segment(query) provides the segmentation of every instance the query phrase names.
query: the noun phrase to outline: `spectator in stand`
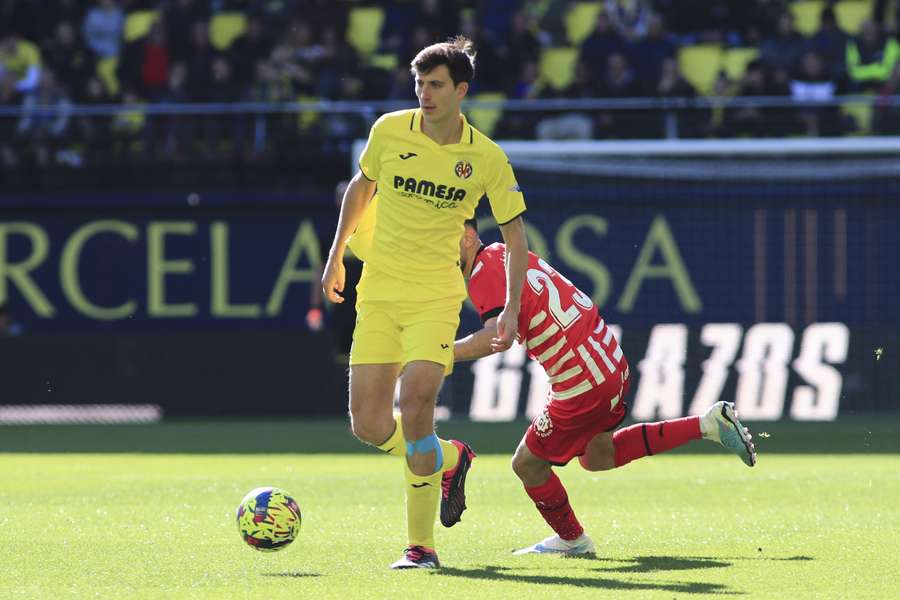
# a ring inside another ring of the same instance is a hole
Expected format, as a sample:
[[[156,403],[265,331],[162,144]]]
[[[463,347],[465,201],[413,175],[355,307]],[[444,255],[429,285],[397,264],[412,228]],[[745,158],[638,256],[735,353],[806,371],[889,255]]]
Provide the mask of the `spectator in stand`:
[[[821,57],[814,51],[808,51],[803,55],[800,68],[790,83],[791,97],[797,104],[830,102],[834,100],[835,96],[843,91],[827,71]],[[798,108],[796,114],[801,131],[809,136],[836,136],[844,134],[843,120],[837,105],[829,106],[814,106]]]
[[[548,46],[564,46],[568,44],[565,22],[565,17],[570,5],[570,0],[525,0],[524,10],[537,18],[540,38],[543,45]]]
[[[900,3],[896,0],[875,0],[873,11],[873,19],[878,23],[882,30],[891,33],[895,36],[900,35]],[[888,5],[894,3],[893,14],[893,22],[886,22],[889,10]]]
[[[151,154],[164,160],[178,162],[183,160],[189,142],[188,135],[190,128],[186,121],[193,118],[175,114],[169,115],[155,115],[151,117],[151,126],[147,128],[147,138]],[[187,66],[182,62],[175,62],[169,67],[166,88],[156,95],[153,101],[163,104],[169,104],[186,103],[190,100],[187,91]]]
[[[111,119],[109,115],[82,115],[75,118],[73,129],[75,133],[75,140],[85,149],[86,159],[89,163],[95,160],[105,159],[111,148]],[[86,80],[84,87],[84,96],[80,102],[87,105],[104,105],[114,103],[116,99],[109,94],[104,84],[97,76],[93,75]]]
[[[500,139],[508,138],[513,139],[528,139],[533,138],[536,125],[541,116],[534,111],[504,111],[497,128],[495,136]],[[507,89],[507,97],[511,99],[533,99],[541,96],[542,86],[539,75],[539,67],[537,61],[527,60],[521,64],[517,79]]]
[[[60,83],[75,102],[80,103],[85,100],[85,85],[94,74],[96,66],[95,56],[79,38],[73,24],[67,21],[63,21],[57,24],[55,37],[48,43],[45,56],[48,66],[56,73]]]
[[[59,85],[53,72],[45,68],[41,74],[38,88],[35,92],[26,96],[22,105],[23,114],[18,124],[17,135],[27,141],[37,163],[42,166],[49,164],[51,160],[63,161],[66,157],[61,151],[67,141],[66,137],[71,109],[71,104],[63,88]],[[50,107],[57,109],[50,114],[38,110],[44,107]]]
[[[616,31],[626,40],[633,41],[643,38],[646,34],[653,14],[651,9],[649,0],[605,0],[604,13],[608,15]]]
[[[85,14],[85,8],[84,3],[77,0],[57,0],[53,2],[41,2],[41,16],[37,24],[39,30],[37,38],[40,42],[41,47],[51,47],[58,38],[58,28],[61,23],[66,22],[75,27],[83,22]],[[83,43],[79,35],[75,35],[79,38],[79,43]]]
[[[539,64],[535,61],[525,61],[522,65],[520,69],[518,78],[508,92],[507,97],[517,99],[534,99],[540,97],[542,86],[540,79]]]
[[[503,43],[499,50],[501,58],[504,62],[504,70],[508,73],[519,73],[522,61],[539,61],[542,45],[536,33],[537,27],[536,20],[523,10],[519,10],[512,14],[510,27]]]
[[[137,39],[124,47],[117,71],[118,79],[125,87],[138,90],[141,96],[153,102],[157,101],[165,92],[169,82],[169,68],[171,59],[167,43],[164,25],[157,19],[151,26],[147,36]]]
[[[418,11],[415,22],[423,25],[433,32],[441,41],[460,33],[460,6],[455,2],[448,2],[444,0],[419,0]]]
[[[233,114],[204,115],[202,119],[205,129],[204,136],[210,155],[225,159],[232,159],[238,150],[242,139],[241,127],[244,121]],[[238,101],[241,95],[240,87],[233,77],[231,65],[225,56],[219,55],[213,59],[211,66],[210,83],[203,98],[205,102],[217,104],[226,104]]]
[[[41,74],[41,54],[37,46],[31,42],[23,38],[15,31],[0,33],[0,80],[8,78],[13,80],[16,91],[22,94],[30,94],[38,90]]]
[[[788,134],[793,128],[791,124],[793,119],[789,112],[779,108],[764,108],[753,106],[726,106],[719,132],[721,137],[738,137],[742,136],[763,137],[778,137]],[[790,90],[773,81],[763,62],[757,59],[748,64],[737,91],[737,96],[787,96]]]
[[[885,83],[880,90],[873,117],[873,128],[876,133],[884,135],[900,135],[900,105],[892,103],[891,97],[900,95],[900,62],[897,62],[894,66],[891,76]]]
[[[637,78],[624,53],[615,52],[609,56],[606,71],[601,84],[602,96],[608,98],[634,98],[644,96],[645,92]],[[616,110],[600,112],[599,118],[602,134],[606,137],[626,138],[633,137],[648,137],[655,129],[650,120],[646,119],[646,112],[639,110]]]
[[[775,34],[767,36],[760,46],[760,58],[772,72],[781,71],[787,74],[794,72],[799,66],[800,57],[807,47],[807,40],[795,29],[793,17],[790,11],[784,11],[779,18]]]
[[[596,126],[594,113],[590,113],[570,111],[563,111],[554,115],[541,119],[536,128],[537,139],[593,139]],[[576,65],[573,81],[566,89],[558,93],[547,88],[540,96],[547,98],[552,97],[561,97],[579,99],[586,99],[595,98],[601,95],[602,87],[595,77],[592,65],[580,59]]]
[[[669,57],[662,60],[660,74],[655,90],[655,96],[662,98],[693,98],[697,95],[695,89],[683,76],[679,68],[677,60],[673,57]]]
[[[191,45],[186,63],[188,71],[187,82],[188,97],[194,102],[201,102],[211,82],[212,64],[218,54],[210,44],[207,22],[201,21],[195,21],[192,27],[191,34]]]
[[[317,77],[316,90],[316,96],[332,99],[339,99],[343,98],[342,91],[346,85],[355,91],[353,95],[362,94],[363,85],[359,70],[360,62],[356,52],[346,41],[343,35],[333,26],[327,26],[322,30],[320,52],[313,62],[314,69]]]
[[[172,61],[188,61],[192,53],[192,36],[195,22],[208,22],[210,16],[208,2],[200,2],[196,0],[173,0],[166,5],[163,15],[166,31],[166,38],[169,42],[170,57]]]
[[[853,87],[857,90],[878,90],[889,79],[895,65],[900,57],[900,45],[895,38],[883,35],[880,27],[874,20],[868,20],[863,23],[860,35],[854,40],[850,40],[847,45],[846,54],[847,72]]]
[[[754,0],[653,0],[654,9],[663,16],[668,29],[676,34],[680,43],[686,44],[709,43],[723,43],[738,44],[742,32],[750,23],[746,12],[755,12]]]
[[[298,18],[293,20],[286,32],[282,42],[273,52],[273,61],[281,76],[288,78],[297,94],[303,96],[315,97],[317,92],[316,61],[320,59],[324,52],[324,48],[316,42],[311,28],[307,22]]]
[[[820,29],[810,38],[810,49],[816,52],[824,62],[826,70],[833,79],[837,80],[844,79],[846,72],[846,52],[848,40],[848,36],[838,25],[834,11],[831,7],[827,7],[822,10],[820,20]]]
[[[88,12],[83,23],[82,32],[85,41],[100,58],[105,58],[119,56],[120,46],[124,24],[124,15],[123,11],[114,0],[100,0]]]
[[[680,138],[689,138],[704,137],[710,134],[710,110],[706,108],[685,108],[675,111],[658,112],[660,122],[659,137],[669,137],[674,133]],[[656,96],[660,98],[693,98],[697,96],[695,88],[682,76],[676,58],[667,58],[662,61],[660,77],[654,91]],[[670,127],[677,127],[677,131],[671,131]]]
[[[625,40],[614,28],[608,15],[601,12],[597,17],[593,32],[582,42],[580,54],[580,58],[587,61],[598,69],[598,77],[604,76],[610,56],[617,53],[623,54],[628,50]]]
[[[0,118],[0,166],[11,168],[16,167],[19,162],[19,156],[16,150],[15,138],[16,124],[16,120],[9,118]],[[10,77],[6,78],[0,77],[0,107],[11,107],[18,106],[21,101],[21,95],[15,90],[15,79]]]
[[[262,17],[258,15],[250,15],[247,19],[247,27],[243,34],[233,41],[228,50],[228,54],[234,71],[234,76],[237,81],[249,83],[253,80],[256,67],[259,61],[268,59],[273,49],[273,41],[265,29]]]
[[[643,96],[644,91],[624,53],[617,52],[610,55],[607,62],[607,67],[602,86],[602,96],[612,98],[631,98]]]
[[[469,92],[470,96],[475,93],[486,91],[501,91],[504,86],[504,79],[508,73],[505,69],[504,62],[499,52],[498,45],[491,37],[477,22],[473,16],[462,20],[460,33],[473,41],[477,54],[478,78],[472,81]]]
[[[402,65],[395,68],[391,74],[390,82],[387,93],[386,99],[391,100],[408,101],[412,103],[419,101],[415,94],[414,85],[411,84],[411,74],[408,65]]]
[[[631,52],[631,57],[639,79],[645,87],[652,88],[654,84],[660,80],[662,65],[665,60],[675,57],[678,48],[668,37],[662,18],[655,14],[648,18],[646,33],[642,38],[635,43]]]
[[[281,74],[270,60],[257,61],[253,82],[246,94],[246,100],[254,102],[283,102],[295,100],[294,90],[289,79]],[[256,114],[251,116],[254,126],[249,130],[253,138],[248,144],[246,158],[252,161],[264,158],[270,146],[270,139],[291,128],[296,128],[296,115],[284,114]]]

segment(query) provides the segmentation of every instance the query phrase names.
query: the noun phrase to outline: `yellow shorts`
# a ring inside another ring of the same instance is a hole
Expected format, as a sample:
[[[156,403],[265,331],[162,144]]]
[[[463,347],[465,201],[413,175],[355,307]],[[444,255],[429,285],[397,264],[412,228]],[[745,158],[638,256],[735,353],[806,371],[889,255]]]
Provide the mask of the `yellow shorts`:
[[[387,300],[383,294],[374,294],[376,299],[367,298],[366,289],[372,291],[373,273],[365,270],[358,289],[357,308],[357,317],[350,357],[350,364],[375,364],[398,363],[403,366],[412,361],[423,360],[438,363],[445,367],[445,375],[449,375],[453,368],[453,344],[458,329],[462,300],[458,295],[428,300],[420,298],[413,300],[402,297],[404,290],[409,290],[410,283],[398,284],[392,288],[400,298]],[[377,283],[382,290],[390,282],[379,276]]]

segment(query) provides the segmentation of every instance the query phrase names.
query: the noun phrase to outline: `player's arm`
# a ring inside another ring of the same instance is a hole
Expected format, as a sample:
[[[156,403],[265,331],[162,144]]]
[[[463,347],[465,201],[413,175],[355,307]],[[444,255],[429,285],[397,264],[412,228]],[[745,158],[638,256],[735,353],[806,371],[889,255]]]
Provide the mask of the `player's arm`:
[[[517,331],[522,289],[524,284],[528,261],[528,247],[523,218],[518,217],[500,227],[506,248],[506,259],[505,263],[507,287],[505,305],[497,321],[496,336],[492,344],[492,348],[495,352],[507,350],[514,342]]]
[[[345,280],[345,270],[343,264],[343,259],[348,240],[357,228],[363,215],[376,190],[376,182],[368,179],[359,170],[351,180],[345,192],[335,235],[324,270],[322,278],[322,290],[330,302],[341,303],[344,299],[337,293],[343,291]]]
[[[460,361],[475,360],[489,355],[493,353],[492,346],[492,341],[497,332],[497,317],[493,317],[484,322],[484,328],[461,339],[455,341],[454,346],[454,361]]]

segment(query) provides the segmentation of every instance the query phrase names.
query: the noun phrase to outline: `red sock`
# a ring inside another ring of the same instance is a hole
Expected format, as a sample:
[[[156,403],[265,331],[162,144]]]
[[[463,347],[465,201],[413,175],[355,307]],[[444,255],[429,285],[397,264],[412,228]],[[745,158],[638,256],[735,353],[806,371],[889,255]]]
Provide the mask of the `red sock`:
[[[661,453],[683,445],[690,441],[701,438],[699,416],[692,416],[683,418],[651,423],[638,423],[617,431],[613,434],[613,443],[615,450],[615,461],[616,467],[620,467],[634,460],[647,456]]]
[[[573,540],[582,535],[583,529],[578,521],[570,504],[565,489],[556,474],[551,471],[550,477],[544,484],[534,487],[526,487],[525,491],[534,502],[538,510],[549,525],[562,539]]]

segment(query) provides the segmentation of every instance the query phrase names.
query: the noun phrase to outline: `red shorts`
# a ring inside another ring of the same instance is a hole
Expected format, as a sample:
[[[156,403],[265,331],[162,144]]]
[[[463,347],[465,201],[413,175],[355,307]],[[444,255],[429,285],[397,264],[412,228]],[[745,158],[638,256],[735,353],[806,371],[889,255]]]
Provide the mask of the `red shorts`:
[[[616,429],[627,416],[627,407],[624,401],[630,382],[630,378],[623,381],[609,380],[603,385],[570,399],[564,400],[550,399],[545,405],[542,413],[535,418],[526,431],[525,438],[526,446],[534,455],[555,465],[562,466],[566,464],[573,458],[584,454],[586,445],[599,433]],[[617,395],[619,399],[612,405]]]

